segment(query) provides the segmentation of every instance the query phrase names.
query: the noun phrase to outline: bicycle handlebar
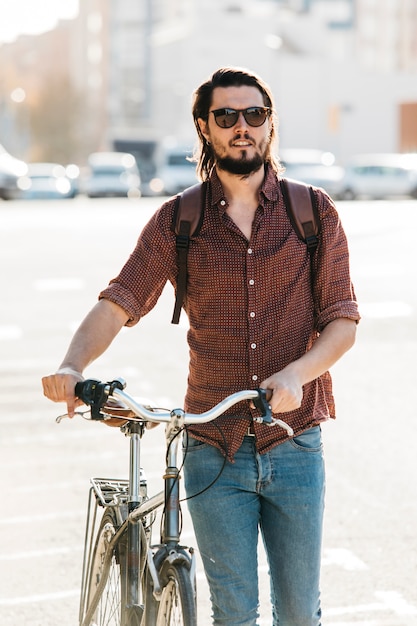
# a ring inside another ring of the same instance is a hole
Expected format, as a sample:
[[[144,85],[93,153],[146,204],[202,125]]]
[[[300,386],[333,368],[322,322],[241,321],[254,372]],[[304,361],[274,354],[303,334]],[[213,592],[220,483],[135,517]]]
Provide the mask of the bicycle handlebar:
[[[271,426],[278,425],[286,430],[289,436],[293,436],[293,429],[283,420],[273,418],[269,401],[272,396],[272,391],[268,389],[243,390],[232,394],[204,413],[198,414],[187,413],[182,409],[175,409],[171,411],[149,407],[140,403],[124,391],[126,384],[121,378],[105,383],[91,378],[76,384],[75,389],[75,395],[81,399],[86,405],[90,406],[92,420],[105,420],[108,416],[105,410],[106,402],[111,398],[122,401],[137,417],[144,421],[169,423],[174,418],[179,418],[185,424],[207,423],[222,415],[228,409],[242,401],[251,400],[255,406],[261,413],[261,417],[254,420]]]

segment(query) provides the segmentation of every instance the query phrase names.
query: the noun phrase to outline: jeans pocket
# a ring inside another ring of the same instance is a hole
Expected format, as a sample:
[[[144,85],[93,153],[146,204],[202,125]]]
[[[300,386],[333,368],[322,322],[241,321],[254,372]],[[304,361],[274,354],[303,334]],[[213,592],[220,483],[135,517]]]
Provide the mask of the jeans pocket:
[[[194,451],[205,448],[210,444],[198,440],[189,434],[185,433],[183,437],[182,445],[183,451],[189,452]]]
[[[320,426],[315,426],[305,431],[299,435],[289,440],[291,444],[296,448],[308,452],[320,452],[322,449],[322,443],[321,430]]]

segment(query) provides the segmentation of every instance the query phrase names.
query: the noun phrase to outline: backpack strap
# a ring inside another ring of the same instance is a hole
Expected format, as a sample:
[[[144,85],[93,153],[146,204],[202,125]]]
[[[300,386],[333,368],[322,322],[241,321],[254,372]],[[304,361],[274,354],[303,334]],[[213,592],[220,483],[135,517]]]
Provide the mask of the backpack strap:
[[[176,296],[173,316],[171,322],[173,324],[178,324],[186,292],[187,282],[187,265],[188,251],[191,238],[198,235],[203,219],[204,215],[206,188],[206,183],[199,183],[186,189],[177,196],[173,220],[173,229],[176,235],[176,245],[178,270]]]
[[[309,253],[312,256],[318,245],[319,241],[320,221],[316,204],[316,199],[312,187],[301,182],[285,178],[280,181],[287,213],[293,227],[299,238],[305,242]]]

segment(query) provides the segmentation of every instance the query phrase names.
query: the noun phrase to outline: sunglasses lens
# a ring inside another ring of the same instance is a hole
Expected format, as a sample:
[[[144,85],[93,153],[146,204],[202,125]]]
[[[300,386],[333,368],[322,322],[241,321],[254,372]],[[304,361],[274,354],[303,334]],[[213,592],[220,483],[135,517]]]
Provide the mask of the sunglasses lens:
[[[257,127],[262,125],[265,121],[268,113],[268,109],[256,107],[252,107],[247,109],[244,113],[245,120],[250,126]]]
[[[239,113],[232,109],[222,109],[214,112],[216,122],[220,127],[225,128],[229,128],[236,124],[238,117]]]

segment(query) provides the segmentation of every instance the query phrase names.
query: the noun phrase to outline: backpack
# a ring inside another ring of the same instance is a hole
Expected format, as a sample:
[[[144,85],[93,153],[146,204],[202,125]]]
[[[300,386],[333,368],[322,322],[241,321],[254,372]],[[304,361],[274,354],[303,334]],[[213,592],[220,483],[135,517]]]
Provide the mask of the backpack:
[[[178,325],[187,285],[187,261],[189,245],[191,238],[198,236],[204,217],[204,212],[207,183],[203,182],[189,187],[177,196],[172,228],[176,235],[176,244],[178,271],[176,297],[173,315],[171,323]],[[291,179],[281,179],[280,183],[287,214],[295,231],[300,239],[306,244],[311,260],[319,242],[320,223],[314,194],[311,186]]]

